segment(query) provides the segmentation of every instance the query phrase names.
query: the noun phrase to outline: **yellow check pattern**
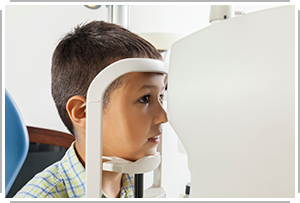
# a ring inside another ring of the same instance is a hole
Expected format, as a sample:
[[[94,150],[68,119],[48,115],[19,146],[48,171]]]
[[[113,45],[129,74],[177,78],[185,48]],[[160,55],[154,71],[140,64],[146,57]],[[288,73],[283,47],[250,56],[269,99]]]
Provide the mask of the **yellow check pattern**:
[[[85,170],[76,155],[74,148],[74,142],[66,153],[64,157],[59,161],[50,166],[43,171],[39,173],[24,186],[14,197],[17,198],[85,198]],[[123,174],[122,179],[122,185],[120,193],[120,198],[130,198],[134,197],[134,180],[133,175],[127,174]],[[102,198],[107,198],[106,194],[102,192]]]

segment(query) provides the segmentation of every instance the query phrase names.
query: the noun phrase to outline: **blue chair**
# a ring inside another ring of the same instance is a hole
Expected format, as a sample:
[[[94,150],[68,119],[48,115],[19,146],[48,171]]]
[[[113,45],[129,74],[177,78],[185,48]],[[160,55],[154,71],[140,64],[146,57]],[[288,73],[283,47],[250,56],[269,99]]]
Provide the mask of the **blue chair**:
[[[5,195],[6,197],[17,176],[23,164],[28,153],[29,147],[29,137],[28,132],[21,115],[20,112],[12,98],[5,89]]]

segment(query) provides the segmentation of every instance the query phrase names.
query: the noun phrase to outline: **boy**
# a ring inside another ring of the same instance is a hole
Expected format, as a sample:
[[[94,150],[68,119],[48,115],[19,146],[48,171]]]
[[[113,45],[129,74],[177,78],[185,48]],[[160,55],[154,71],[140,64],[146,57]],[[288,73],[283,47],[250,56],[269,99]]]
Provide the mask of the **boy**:
[[[75,136],[75,140],[62,159],[38,174],[17,193],[15,197],[34,197],[41,198],[64,197],[85,197],[85,191],[84,185],[85,181],[85,125],[86,97],[88,88],[94,77],[102,70],[110,64],[123,58],[150,58],[162,60],[161,55],[151,44],[140,37],[119,26],[101,21],[94,21],[87,24],[79,26],[65,36],[55,49],[52,60],[52,95],[61,119],[71,133]],[[104,95],[103,120],[103,156],[115,156],[134,161],[146,155],[154,155],[162,132],[161,125],[167,121],[167,117],[162,105],[164,86],[164,75],[156,73],[129,73],[119,78],[110,85]],[[133,175],[103,171],[102,176],[102,197],[134,197],[133,184]]]

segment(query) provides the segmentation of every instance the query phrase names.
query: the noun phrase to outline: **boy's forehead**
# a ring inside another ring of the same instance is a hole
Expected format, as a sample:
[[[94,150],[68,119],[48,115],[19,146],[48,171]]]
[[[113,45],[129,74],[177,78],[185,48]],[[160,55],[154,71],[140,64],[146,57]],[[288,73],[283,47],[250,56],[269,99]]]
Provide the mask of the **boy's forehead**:
[[[131,73],[128,73],[128,80],[131,81],[138,81],[142,82],[149,81],[149,82],[153,80],[163,80],[165,79],[165,75],[161,73],[149,72],[135,72]]]
[[[150,85],[159,87],[161,86],[165,86],[165,75],[160,73],[140,72],[136,72],[132,73],[129,73],[127,76],[125,84],[126,84],[129,86],[133,86],[138,88],[139,86]]]
[[[118,99],[123,98],[122,101],[140,96],[145,93],[145,89],[147,91],[153,91],[153,93],[161,93],[165,88],[165,75],[160,73],[139,72],[135,72],[133,73],[129,73],[125,75],[125,79],[123,84],[118,88],[113,91],[112,94],[111,100],[117,99],[113,95],[118,95]],[[124,100],[124,97],[128,99]]]

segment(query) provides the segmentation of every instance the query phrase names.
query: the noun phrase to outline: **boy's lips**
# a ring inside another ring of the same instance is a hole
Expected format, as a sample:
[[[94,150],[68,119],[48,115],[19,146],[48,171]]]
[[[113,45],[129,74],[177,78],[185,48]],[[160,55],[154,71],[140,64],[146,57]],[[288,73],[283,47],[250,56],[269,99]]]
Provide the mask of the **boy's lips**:
[[[160,142],[160,137],[161,133],[159,134],[154,137],[148,138],[148,140],[149,142],[158,143]]]

